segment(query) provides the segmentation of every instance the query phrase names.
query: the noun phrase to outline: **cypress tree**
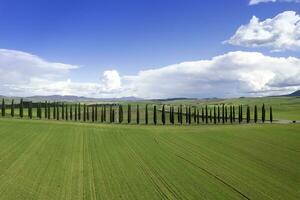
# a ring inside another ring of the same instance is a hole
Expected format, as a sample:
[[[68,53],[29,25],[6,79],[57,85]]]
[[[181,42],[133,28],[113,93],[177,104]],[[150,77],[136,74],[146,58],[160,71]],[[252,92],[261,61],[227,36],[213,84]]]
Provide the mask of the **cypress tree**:
[[[92,122],[96,121],[95,120],[95,109],[93,104],[92,106]]]
[[[255,104],[254,111],[254,122],[257,123],[258,116],[257,113],[257,106]]]
[[[233,121],[233,117],[232,106],[230,106],[230,123],[234,122]]]
[[[181,104],[180,107],[180,124],[183,124],[183,108]]]
[[[188,122],[189,120],[189,124],[191,124],[191,107],[189,106],[188,112],[189,110],[189,115],[188,120],[189,118]]]
[[[200,120],[200,115],[198,107],[197,109],[197,124],[199,124]]]
[[[204,121],[204,108],[203,107],[201,108],[202,112],[202,116],[201,114],[202,119],[202,123],[204,123],[205,119]]]
[[[57,106],[57,114],[56,112],[57,116],[57,119],[58,121],[60,116],[59,111],[59,105],[58,102],[56,108]]]
[[[11,117],[14,117],[14,99],[12,99],[11,106]]]
[[[172,122],[172,106],[170,106],[169,109],[169,118],[170,124],[174,124]]]
[[[240,124],[241,122],[241,106],[239,104],[239,111],[238,109],[239,114],[238,115],[238,120]]]
[[[193,115],[194,119],[194,123],[198,122],[197,121],[197,117],[196,113],[197,111],[196,112],[196,107],[194,107],[194,114]]]
[[[103,117],[105,123],[106,121],[106,105],[104,105],[103,110]]]
[[[54,101],[53,106],[53,119],[56,119],[56,103]]]
[[[116,122],[115,121],[115,110],[116,109],[112,108],[112,123]]]
[[[119,123],[122,123],[123,121],[123,109],[122,105],[119,105]]]
[[[89,106],[87,106],[86,109],[86,113],[87,117],[86,118],[88,122],[90,119]]]
[[[136,115],[137,113],[136,120],[137,124],[139,124],[139,105],[137,103],[137,110]]]
[[[209,115],[210,123],[212,123],[212,109],[211,108],[209,109],[210,111]]]
[[[48,112],[47,105],[47,101],[45,101],[44,106],[44,116],[46,120],[48,117]]]
[[[226,124],[228,120],[228,113],[227,106],[225,106],[225,120]]]
[[[220,109],[219,104],[217,108],[218,116],[218,123],[220,123]]]
[[[132,105],[128,104],[127,115],[128,115],[127,118],[128,124],[132,123],[131,122],[131,106]]]
[[[78,115],[77,108],[77,104],[75,102],[75,109],[74,107],[75,112],[74,117],[75,117],[75,121],[77,121]]]
[[[147,126],[148,122],[148,104],[146,104],[145,109],[145,123]]]
[[[41,106],[41,102],[39,102],[38,107],[38,116],[40,120],[42,117],[42,113],[41,109],[42,111]]]
[[[175,124],[175,109],[173,105],[172,108],[172,124]]]
[[[225,107],[223,103],[222,108],[222,123],[225,123]]]
[[[186,105],[186,107],[185,111],[186,109],[185,114],[186,119],[186,123],[187,125],[189,121],[188,116],[189,116],[188,113],[188,107]]]
[[[235,106],[233,104],[232,109],[232,114],[233,122],[235,122]]]
[[[47,105],[47,109],[48,111],[47,116],[49,121],[51,118],[51,106],[50,101]]]
[[[217,118],[216,109],[215,105],[213,109],[214,109],[214,117],[213,115],[214,119],[214,124],[216,124]]]
[[[67,103],[65,106],[65,118],[67,122],[69,118],[68,119],[69,116],[68,105]]]
[[[65,107],[63,102],[62,104],[62,120],[66,119],[65,118]]]
[[[78,120],[81,121],[81,106],[79,102],[78,105]]]
[[[153,115],[153,119],[155,126],[157,123],[157,116],[156,105],[154,105]]]
[[[177,119],[179,125],[180,123],[180,106],[178,106],[177,109]]]
[[[270,121],[272,124],[273,120],[273,115],[272,110],[272,106],[270,106]]]
[[[164,126],[166,121],[165,120],[165,105],[163,105],[162,108],[162,123]]]
[[[265,120],[265,105],[263,103],[262,110],[262,121],[264,124]]]
[[[29,109],[28,110],[29,118],[32,119],[32,102],[29,102]]]
[[[84,104],[84,106],[83,110],[84,108],[83,113],[83,121],[86,122],[86,104]]]
[[[241,122],[243,122],[243,108],[241,104]]]
[[[205,111],[205,122],[207,125],[208,121],[208,108],[206,104]]]
[[[95,109],[95,120],[97,123],[98,119],[98,104],[96,104]]]
[[[247,119],[247,123],[251,122],[250,121],[250,108],[248,104],[247,107],[247,114],[246,112]]]
[[[22,119],[23,117],[23,105],[24,107],[23,103],[23,99],[22,97],[20,101],[19,114]]]
[[[5,102],[3,97],[2,102],[2,117],[6,116],[5,115]]]

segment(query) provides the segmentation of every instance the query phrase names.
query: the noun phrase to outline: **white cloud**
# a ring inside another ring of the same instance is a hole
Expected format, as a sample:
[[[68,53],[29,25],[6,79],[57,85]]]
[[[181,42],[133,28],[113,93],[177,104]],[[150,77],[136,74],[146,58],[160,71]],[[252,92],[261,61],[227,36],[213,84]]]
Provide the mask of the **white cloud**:
[[[294,2],[299,3],[300,1],[300,0],[250,0],[249,5],[255,5],[260,3],[275,2]]]
[[[240,51],[227,53],[223,55],[217,56],[209,60],[203,60],[187,62],[171,65],[155,69],[141,71],[137,74],[133,75],[120,76],[116,70],[109,70],[104,72],[99,82],[78,82],[70,80],[68,72],[77,66],[60,63],[54,63],[46,61],[36,56],[22,52],[6,50],[0,50],[0,72],[8,76],[0,76],[0,94],[21,96],[36,95],[53,95],[51,94],[86,96],[91,97],[111,97],[134,96],[149,98],[188,97],[224,97],[247,96],[257,96],[287,93],[300,88],[300,59],[292,57],[271,57],[255,52],[244,52]]]
[[[279,58],[266,56],[260,53],[254,52],[232,52],[219,56],[215,57],[210,60],[204,60],[189,62],[185,62],[157,69],[142,71],[132,79],[135,83],[136,95],[150,98],[175,97],[228,97],[246,95],[244,96],[275,94],[280,94],[300,88],[300,59],[291,57],[287,58]]]
[[[249,23],[245,25],[240,26],[234,35],[226,42],[233,45],[249,47],[268,47],[275,51],[290,50],[300,50],[300,16],[293,11],[286,11],[279,14],[273,18],[260,21],[257,17],[253,16]]]

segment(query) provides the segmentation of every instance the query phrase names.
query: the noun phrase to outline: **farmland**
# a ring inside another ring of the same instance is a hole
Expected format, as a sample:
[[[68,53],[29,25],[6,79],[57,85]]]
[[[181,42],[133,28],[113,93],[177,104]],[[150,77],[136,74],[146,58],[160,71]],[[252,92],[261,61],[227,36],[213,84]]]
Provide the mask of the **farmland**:
[[[169,126],[154,126],[86,124],[81,123],[10,119],[0,119],[0,199],[171,199],[299,199],[300,175],[300,128],[299,124],[289,125],[272,124],[243,125]]]

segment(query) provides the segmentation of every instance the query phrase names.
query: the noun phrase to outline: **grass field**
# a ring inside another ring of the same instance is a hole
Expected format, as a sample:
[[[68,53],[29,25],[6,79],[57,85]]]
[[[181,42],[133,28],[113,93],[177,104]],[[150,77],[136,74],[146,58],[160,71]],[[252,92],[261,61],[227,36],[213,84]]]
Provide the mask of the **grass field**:
[[[300,125],[261,124],[253,125],[183,126],[168,126],[102,125],[46,121],[10,119],[0,119],[0,199],[46,199],[143,199],[282,199],[286,200],[300,199]]]

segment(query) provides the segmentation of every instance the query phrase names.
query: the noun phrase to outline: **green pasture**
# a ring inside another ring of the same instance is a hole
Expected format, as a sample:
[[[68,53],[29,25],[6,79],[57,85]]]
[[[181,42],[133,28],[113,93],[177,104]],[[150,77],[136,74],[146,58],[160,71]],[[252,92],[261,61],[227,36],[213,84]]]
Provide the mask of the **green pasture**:
[[[27,120],[3,118],[0,121],[0,199],[11,200],[41,199],[45,200],[66,199],[72,200],[81,199],[185,199],[269,199],[296,200],[300,198],[300,124],[269,124],[245,125],[169,126],[153,126],[121,125],[72,123],[41,120]]]

